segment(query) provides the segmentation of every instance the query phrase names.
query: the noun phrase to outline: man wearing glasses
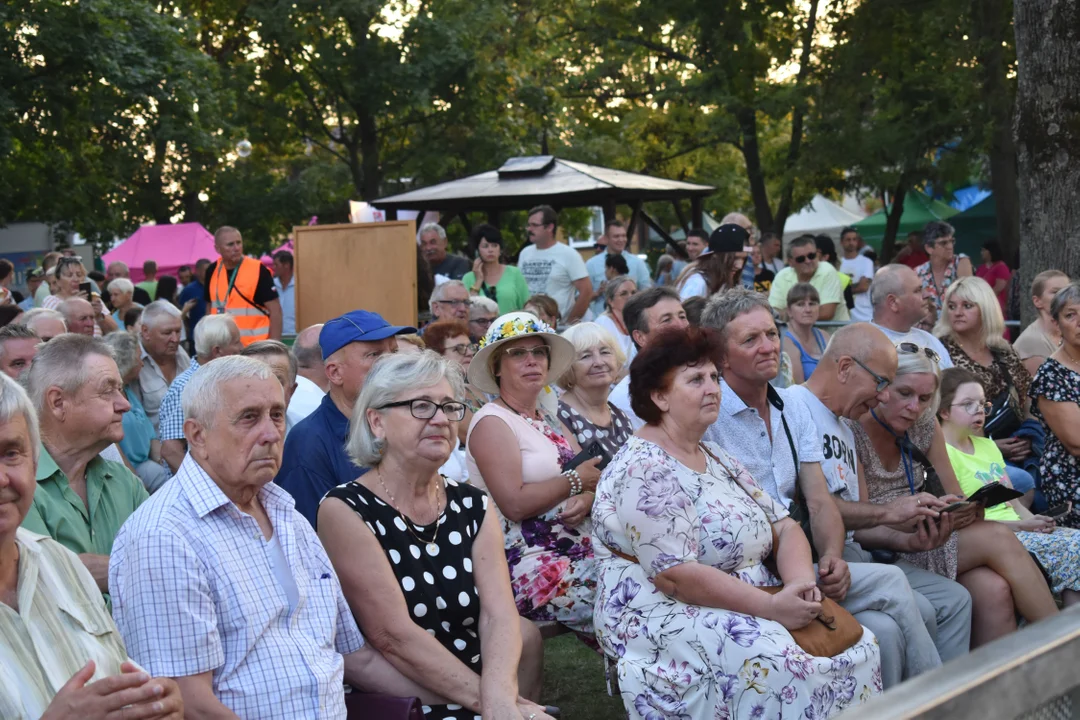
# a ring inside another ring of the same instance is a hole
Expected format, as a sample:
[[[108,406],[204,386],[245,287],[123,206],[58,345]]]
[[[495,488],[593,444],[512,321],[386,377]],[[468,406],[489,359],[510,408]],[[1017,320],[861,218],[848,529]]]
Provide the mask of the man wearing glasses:
[[[841,328],[835,333],[815,372],[805,384],[789,389],[789,395],[802,401],[812,416],[824,456],[821,466],[847,531],[843,558],[853,565],[872,562],[872,556],[854,537],[855,531],[862,531],[863,542],[878,541],[885,535],[898,533],[892,526],[908,525],[918,517],[936,518],[937,512],[926,506],[937,499],[924,493],[913,494],[887,503],[875,504],[863,496],[859,475],[859,461],[854,433],[843,419],[857,420],[889,398],[889,389],[898,367],[898,352],[926,352],[926,348],[906,342],[897,347],[879,330],[867,323],[856,323]],[[898,561],[894,566],[903,570],[943,663],[967,653],[970,642],[971,620],[971,599],[966,590],[955,581]]]
[[[429,300],[429,306],[433,321],[442,320],[454,320],[467,321],[469,316],[470,296],[469,291],[460,280],[450,280],[436,286]]]
[[[366,471],[351,462],[345,450],[350,416],[368,373],[380,356],[396,352],[396,335],[417,333],[416,328],[391,325],[378,314],[362,310],[356,310],[324,323],[319,338],[329,389],[318,408],[292,428],[284,444],[282,463],[275,482],[293,496],[297,510],[315,527],[319,503],[329,490],[341,484],[353,481]]]
[[[820,261],[814,237],[810,235],[802,235],[793,240],[787,251],[788,266],[776,274],[770,289],[769,304],[778,311],[782,319],[786,320],[787,296],[792,287],[798,283],[809,283],[817,289],[820,297],[820,320],[850,321],[850,316],[843,294],[843,289],[838,271],[829,263]]]

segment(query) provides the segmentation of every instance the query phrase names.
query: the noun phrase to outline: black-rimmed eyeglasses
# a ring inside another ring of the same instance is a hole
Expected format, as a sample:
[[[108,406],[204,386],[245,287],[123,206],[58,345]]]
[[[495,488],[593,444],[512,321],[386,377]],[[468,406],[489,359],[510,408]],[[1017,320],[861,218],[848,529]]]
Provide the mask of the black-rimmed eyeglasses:
[[[424,399],[413,399],[389,403],[376,409],[380,410],[397,407],[409,407],[412,416],[417,419],[426,420],[432,419],[440,408],[449,421],[460,421],[464,418],[466,407],[463,403],[454,401],[439,403]]]
[[[852,360],[873,377],[877,383],[876,388],[876,392],[880,393],[887,389],[893,381],[878,374],[872,370],[865,364],[857,358],[852,357]]]

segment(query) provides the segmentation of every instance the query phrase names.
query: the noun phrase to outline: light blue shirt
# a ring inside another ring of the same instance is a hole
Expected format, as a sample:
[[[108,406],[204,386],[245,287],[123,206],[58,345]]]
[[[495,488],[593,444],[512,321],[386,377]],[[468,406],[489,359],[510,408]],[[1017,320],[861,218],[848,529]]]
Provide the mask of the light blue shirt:
[[[634,280],[639,291],[651,287],[652,283],[649,269],[646,263],[636,256],[624,250],[621,254],[626,261],[629,272],[629,277]],[[594,292],[605,282],[605,259],[608,253],[602,252],[592,257],[585,263]],[[604,312],[604,302],[603,297],[599,297],[589,304],[594,316],[598,316]]]
[[[134,467],[149,459],[151,441],[157,438],[157,434],[142,405],[135,392],[129,388],[125,388],[124,392],[131,406],[130,410],[123,415],[122,423],[124,431],[124,437],[119,443],[120,448]]]
[[[273,530],[272,538],[280,544],[291,580],[284,589],[266,552],[267,543],[256,519],[240,510],[189,454],[176,475],[132,515],[119,531],[110,556],[109,586],[113,593],[114,618],[132,658],[153,676],[179,677],[211,672],[214,696],[238,716],[263,720],[345,720],[342,656],[358,651],[364,644],[335,572],[314,530],[295,510],[291,496],[271,481],[257,492]]]
[[[290,281],[287,287],[283,286],[279,278],[275,277],[273,282],[278,292],[278,296],[282,313],[282,335],[296,335],[295,306],[295,298],[294,294],[295,284],[295,275]]]

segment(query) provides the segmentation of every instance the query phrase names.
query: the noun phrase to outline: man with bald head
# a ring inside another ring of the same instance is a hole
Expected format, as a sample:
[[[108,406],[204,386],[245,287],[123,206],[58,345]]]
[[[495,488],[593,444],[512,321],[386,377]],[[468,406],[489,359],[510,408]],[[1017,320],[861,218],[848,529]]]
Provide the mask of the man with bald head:
[[[71,297],[64,301],[58,308],[63,315],[69,332],[93,337],[95,325],[95,312],[91,303],[80,297]]]
[[[873,312],[873,325],[883,332],[893,343],[910,342],[935,350],[941,358],[939,367],[943,370],[954,366],[947,349],[936,337],[917,326],[926,314],[922,283],[917,274],[908,266],[900,264],[890,264],[881,268],[875,275],[868,292]]]
[[[723,348],[720,414],[704,438],[715,443],[742,463],[759,486],[790,512],[806,531],[817,562],[818,581],[823,594],[840,603],[876,635],[881,650],[883,681],[886,688],[940,665],[942,660],[934,644],[935,616],[933,607],[914,592],[900,569],[867,561],[847,562],[845,525],[824,468],[831,454],[823,449],[812,414],[793,389],[776,390],[769,383],[779,373],[780,337],[766,296],[741,288],[733,288],[713,296],[702,315],[702,325],[719,331]],[[908,515],[896,511],[893,521],[902,522]]]
[[[907,525],[919,517],[936,517],[937,513],[925,506],[936,498],[925,493],[914,494],[886,503],[870,503],[862,487],[854,433],[844,420],[856,421],[889,398],[889,387],[897,374],[898,356],[892,341],[882,332],[869,323],[855,323],[839,329],[833,336],[815,372],[805,384],[791,389],[791,395],[803,401],[813,418],[825,458],[822,467],[848,533],[843,557],[851,563],[870,562],[873,558],[854,538],[854,531],[881,530],[889,533],[888,526]],[[919,602],[925,618],[927,609],[932,609],[936,627],[935,643],[944,662],[969,652],[971,626],[971,599],[966,590],[954,581],[898,561],[894,566],[902,569],[918,598],[929,602],[930,608]]]
[[[326,393],[329,383],[326,374],[319,337],[324,324],[317,324],[304,329],[297,335],[292,349],[297,362],[296,388],[288,404],[287,415],[290,427],[293,427],[317,409]]]

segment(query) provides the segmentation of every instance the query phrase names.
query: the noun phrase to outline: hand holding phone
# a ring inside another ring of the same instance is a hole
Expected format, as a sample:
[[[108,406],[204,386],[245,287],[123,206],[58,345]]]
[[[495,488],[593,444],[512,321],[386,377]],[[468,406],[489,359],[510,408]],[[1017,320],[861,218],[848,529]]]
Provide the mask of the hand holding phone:
[[[93,286],[91,282],[87,281],[79,284],[78,288],[80,293],[84,295],[85,299],[89,300],[91,295]]]
[[[1040,514],[1044,516],[1056,520],[1062,517],[1070,512],[1072,508],[1072,502],[1066,502],[1049,508],[1044,512]]]

